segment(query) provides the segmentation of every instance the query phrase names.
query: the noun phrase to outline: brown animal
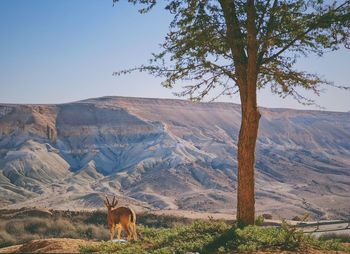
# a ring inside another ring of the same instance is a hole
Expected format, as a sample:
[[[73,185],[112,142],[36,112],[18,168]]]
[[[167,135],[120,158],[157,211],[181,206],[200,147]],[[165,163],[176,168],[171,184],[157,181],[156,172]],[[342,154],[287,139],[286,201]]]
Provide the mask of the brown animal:
[[[136,215],[134,211],[130,208],[126,207],[121,207],[115,208],[118,203],[114,196],[113,199],[112,203],[110,203],[106,195],[106,201],[105,199],[104,203],[108,210],[107,219],[110,230],[110,240],[113,240],[115,232],[115,227],[117,227],[117,239],[120,240],[121,229],[123,226],[123,228],[127,233],[127,239],[130,240],[131,238],[131,232],[134,240],[137,240],[136,225]]]

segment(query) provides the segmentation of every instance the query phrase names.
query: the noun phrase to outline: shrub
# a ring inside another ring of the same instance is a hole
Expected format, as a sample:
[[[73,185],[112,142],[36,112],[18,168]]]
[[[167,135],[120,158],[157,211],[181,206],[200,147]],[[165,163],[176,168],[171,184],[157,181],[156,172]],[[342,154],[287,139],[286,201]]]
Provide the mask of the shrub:
[[[24,230],[29,233],[34,234],[42,234],[46,232],[48,228],[47,222],[44,220],[37,219],[33,219],[24,224]]]
[[[106,224],[107,212],[105,211],[97,210],[92,212],[86,217],[88,218],[84,219],[84,223],[89,224],[100,225],[104,225]]]

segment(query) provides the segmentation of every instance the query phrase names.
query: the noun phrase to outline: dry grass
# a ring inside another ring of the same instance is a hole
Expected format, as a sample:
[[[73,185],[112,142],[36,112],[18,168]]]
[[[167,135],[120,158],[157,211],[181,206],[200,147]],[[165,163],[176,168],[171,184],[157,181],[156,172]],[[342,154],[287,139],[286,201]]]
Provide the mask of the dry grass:
[[[0,218],[0,247],[3,247],[21,243],[36,239],[53,238],[62,238],[85,239],[92,239],[101,240],[108,239],[108,230],[106,226],[102,226],[92,222],[85,222],[83,218],[67,216],[63,216],[57,213],[50,218],[43,218],[30,216],[25,218],[19,216],[9,219]],[[88,221],[93,218],[87,217]]]
[[[0,248],[30,241],[31,240],[53,238],[66,238],[92,240],[105,240],[109,239],[109,232],[106,221],[107,212],[102,210],[92,211],[49,210],[31,209],[20,209],[18,210],[0,210]],[[138,214],[136,223],[151,227],[160,228],[170,228],[180,224],[188,224],[193,220],[171,216],[160,216],[152,214]]]

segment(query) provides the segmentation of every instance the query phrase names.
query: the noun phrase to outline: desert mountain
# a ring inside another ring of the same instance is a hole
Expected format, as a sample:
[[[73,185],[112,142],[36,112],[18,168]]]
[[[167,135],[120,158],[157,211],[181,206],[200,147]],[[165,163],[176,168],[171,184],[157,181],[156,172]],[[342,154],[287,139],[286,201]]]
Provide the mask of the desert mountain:
[[[28,105],[0,104],[0,207],[37,206],[76,209],[102,207],[102,199],[105,194],[116,194],[122,203],[127,203],[143,209],[174,209],[219,212],[231,212],[235,209],[236,197],[235,189],[237,168],[236,145],[240,122],[240,106],[228,103],[196,103],[180,100],[133,98],[118,97],[105,97],[58,105]],[[263,108],[257,147],[256,181],[257,213],[273,213],[285,218],[307,212],[316,218],[344,218],[350,215],[350,113]]]

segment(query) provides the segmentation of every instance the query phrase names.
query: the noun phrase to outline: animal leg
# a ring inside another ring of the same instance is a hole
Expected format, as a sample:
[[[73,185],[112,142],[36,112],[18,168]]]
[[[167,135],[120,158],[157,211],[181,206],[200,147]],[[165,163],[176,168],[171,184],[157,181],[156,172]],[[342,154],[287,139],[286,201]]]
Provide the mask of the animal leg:
[[[137,223],[131,223],[130,225],[132,230],[133,238],[136,242],[137,239],[136,224]]]
[[[121,225],[119,224],[117,224],[117,239],[120,240],[121,234]]]
[[[115,228],[113,224],[110,228],[110,240],[112,241],[114,237]]]

